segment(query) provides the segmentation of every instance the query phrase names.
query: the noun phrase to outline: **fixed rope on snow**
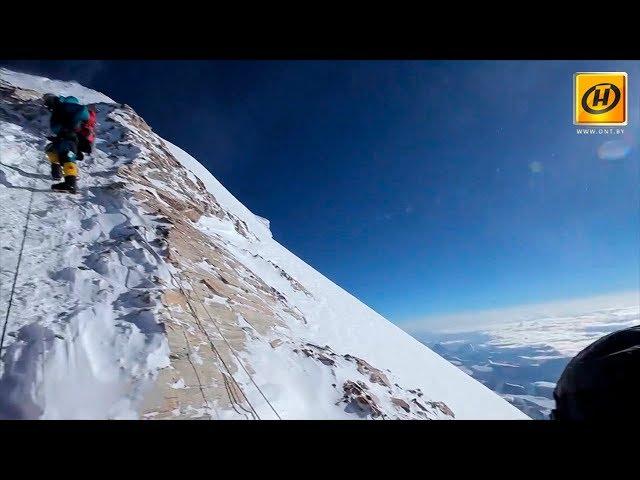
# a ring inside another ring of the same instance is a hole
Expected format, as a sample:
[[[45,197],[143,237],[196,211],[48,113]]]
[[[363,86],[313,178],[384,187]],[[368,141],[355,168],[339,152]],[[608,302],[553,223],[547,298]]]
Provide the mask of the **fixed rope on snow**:
[[[20,268],[29,223],[32,204],[34,195],[34,191],[31,191],[23,233],[23,237],[20,248],[14,279],[12,286],[4,323],[0,337],[0,353],[1,353],[3,346],[10,313],[14,294]]]
[[[133,229],[152,254],[157,259],[164,265],[172,279],[176,287],[180,289],[185,298],[193,316],[202,332],[204,333],[208,340],[213,353],[218,357],[229,376],[240,392],[251,409],[251,411],[246,410],[240,403],[239,407],[251,414],[255,418],[260,419],[259,415],[249,400],[247,396],[237,381],[232,374],[230,369],[218,351],[208,333],[204,328],[190,300],[191,298],[184,289],[182,283],[166,266],[164,260],[141,234],[137,229]],[[201,300],[200,301],[201,305],[214,324],[214,325],[229,348],[231,352],[265,400],[269,405],[279,419],[281,419],[280,415],[276,411],[240,360],[230,344],[221,332],[217,324],[210,314]],[[229,386],[227,386],[230,399],[233,404],[233,395]],[[146,226],[141,227],[146,230]],[[194,287],[189,283],[192,289]],[[225,385],[227,381],[225,377]]]
[[[218,332],[228,347],[231,352],[256,388],[267,403],[278,419],[282,419],[262,390],[257,384],[240,359],[233,348],[224,335],[218,325],[218,324],[210,313],[201,299],[198,299],[200,303]],[[187,236],[183,234],[183,236],[188,244],[193,248],[195,248]],[[192,290],[195,291],[192,285],[191,286]]]

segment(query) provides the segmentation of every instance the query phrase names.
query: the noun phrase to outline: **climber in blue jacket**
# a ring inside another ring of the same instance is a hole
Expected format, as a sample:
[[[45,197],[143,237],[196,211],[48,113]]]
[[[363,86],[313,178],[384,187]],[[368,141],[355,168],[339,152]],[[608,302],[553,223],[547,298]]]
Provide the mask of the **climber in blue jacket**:
[[[54,137],[50,137],[51,143],[47,145],[45,151],[51,163],[52,176],[54,180],[60,180],[64,174],[64,182],[52,185],[52,190],[76,193],[77,183],[78,170],[76,161],[82,158],[82,154],[79,150],[78,145],[80,139],[79,134],[90,119],[90,113],[87,107],[81,104],[77,98],[72,96],[67,97],[50,94],[45,94],[44,99],[45,106],[51,112],[50,127]]]

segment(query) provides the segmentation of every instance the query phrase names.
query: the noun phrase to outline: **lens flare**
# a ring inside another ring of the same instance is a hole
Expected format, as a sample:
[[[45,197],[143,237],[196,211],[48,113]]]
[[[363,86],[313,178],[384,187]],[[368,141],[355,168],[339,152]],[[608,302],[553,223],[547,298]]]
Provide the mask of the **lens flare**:
[[[598,157],[602,160],[611,161],[620,160],[626,158],[632,150],[632,145],[627,140],[612,140],[604,143],[598,148],[597,153]]]
[[[531,172],[535,174],[540,173],[543,171],[543,164],[538,161],[534,161],[529,164],[529,168]]]

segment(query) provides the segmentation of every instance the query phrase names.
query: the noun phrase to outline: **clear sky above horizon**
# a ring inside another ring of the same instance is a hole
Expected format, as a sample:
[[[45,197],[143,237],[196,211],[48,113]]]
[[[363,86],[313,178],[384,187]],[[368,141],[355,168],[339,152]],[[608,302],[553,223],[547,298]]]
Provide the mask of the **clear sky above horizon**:
[[[431,315],[500,308],[640,289],[640,151],[640,62],[598,61],[255,61],[0,61],[0,66],[65,80],[76,80],[134,108],[156,132],[196,157],[240,200],[255,213],[270,219],[274,237],[298,256],[382,314],[399,323]],[[624,135],[578,135],[572,123],[572,75],[579,71],[626,71],[629,75],[629,122]]]

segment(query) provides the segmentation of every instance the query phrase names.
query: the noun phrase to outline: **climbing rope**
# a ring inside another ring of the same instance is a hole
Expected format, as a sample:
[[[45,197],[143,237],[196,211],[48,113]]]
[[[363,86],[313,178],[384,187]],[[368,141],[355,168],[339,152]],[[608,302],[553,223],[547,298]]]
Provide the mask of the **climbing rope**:
[[[202,299],[198,298],[199,301],[207,315],[226,344],[230,351],[236,359],[239,364],[245,372],[253,384],[274,413],[278,419],[282,419],[262,390],[257,384],[252,376],[246,368],[227,339],[222,332],[217,322],[206,307]],[[188,244],[193,248],[195,248],[188,237],[180,232],[183,236]],[[192,285],[190,284],[192,290],[195,291]]]
[[[260,419],[259,415],[251,403],[239,384],[235,379],[230,369],[215,346],[207,331],[202,324],[191,302],[191,296],[187,294],[181,282],[168,268],[164,260],[155,250],[141,233],[135,228],[136,234],[146,246],[148,251],[166,268],[176,288],[179,288],[186,300],[192,315],[202,333],[206,336],[212,351],[218,358],[222,364],[228,375],[223,374],[226,390],[232,404],[237,403],[239,407],[247,412],[255,419]],[[228,384],[228,377],[233,382],[244,398],[251,410],[245,409],[238,400],[233,392],[232,386]],[[244,365],[240,362],[234,351],[230,348],[231,353],[234,355],[246,373]],[[225,337],[221,334],[228,346],[229,344]],[[205,311],[210,316],[209,312],[203,304]],[[146,230],[146,226],[141,227]],[[192,290],[193,286],[189,283]],[[235,411],[240,414],[234,407]],[[263,396],[265,395],[260,391]]]
[[[0,353],[2,350],[3,346],[10,313],[13,299],[18,277],[26,238],[30,219],[30,214],[33,201],[34,193],[35,192],[31,191],[23,233],[23,236],[18,257],[16,270],[8,304],[4,323],[1,336],[0,337]]]
[[[229,350],[247,375],[251,382],[255,387],[274,413],[278,419],[282,419],[262,390],[257,384],[223,333],[215,320],[206,307],[202,299],[198,298],[199,302],[227,346]],[[179,279],[176,278],[168,268],[166,268],[174,282],[180,282],[180,289],[185,297],[194,317],[200,329],[205,335],[209,341],[211,348],[218,357],[251,408],[257,417],[261,419],[251,404],[248,398],[233,376],[230,370],[220,355],[208,334],[202,325],[193,307],[190,302],[190,296],[187,295]],[[153,253],[156,258],[160,259],[164,266],[164,261],[137,229],[135,230],[138,235]],[[179,187],[185,196],[189,197],[181,183],[177,182]],[[193,248],[193,245],[188,237],[183,234],[188,244]],[[194,292],[193,285],[187,281]]]
[[[196,312],[191,303],[191,295],[187,294],[179,278],[176,277],[170,272],[171,277],[177,282],[179,283],[179,287],[188,304],[192,314],[199,328],[206,337],[213,352],[218,357],[231,379],[243,396],[251,409],[251,411],[246,410],[239,402],[236,402],[241,408],[254,417],[254,419],[260,419],[259,415],[238,383],[233,376],[230,369],[222,357],[205,328],[202,324]],[[232,401],[236,400],[235,395],[229,385],[227,387],[227,391]],[[191,288],[193,291],[193,286],[188,282],[187,282]],[[225,378],[225,384],[227,381],[226,376],[222,373]],[[204,306],[200,300],[201,304]]]

